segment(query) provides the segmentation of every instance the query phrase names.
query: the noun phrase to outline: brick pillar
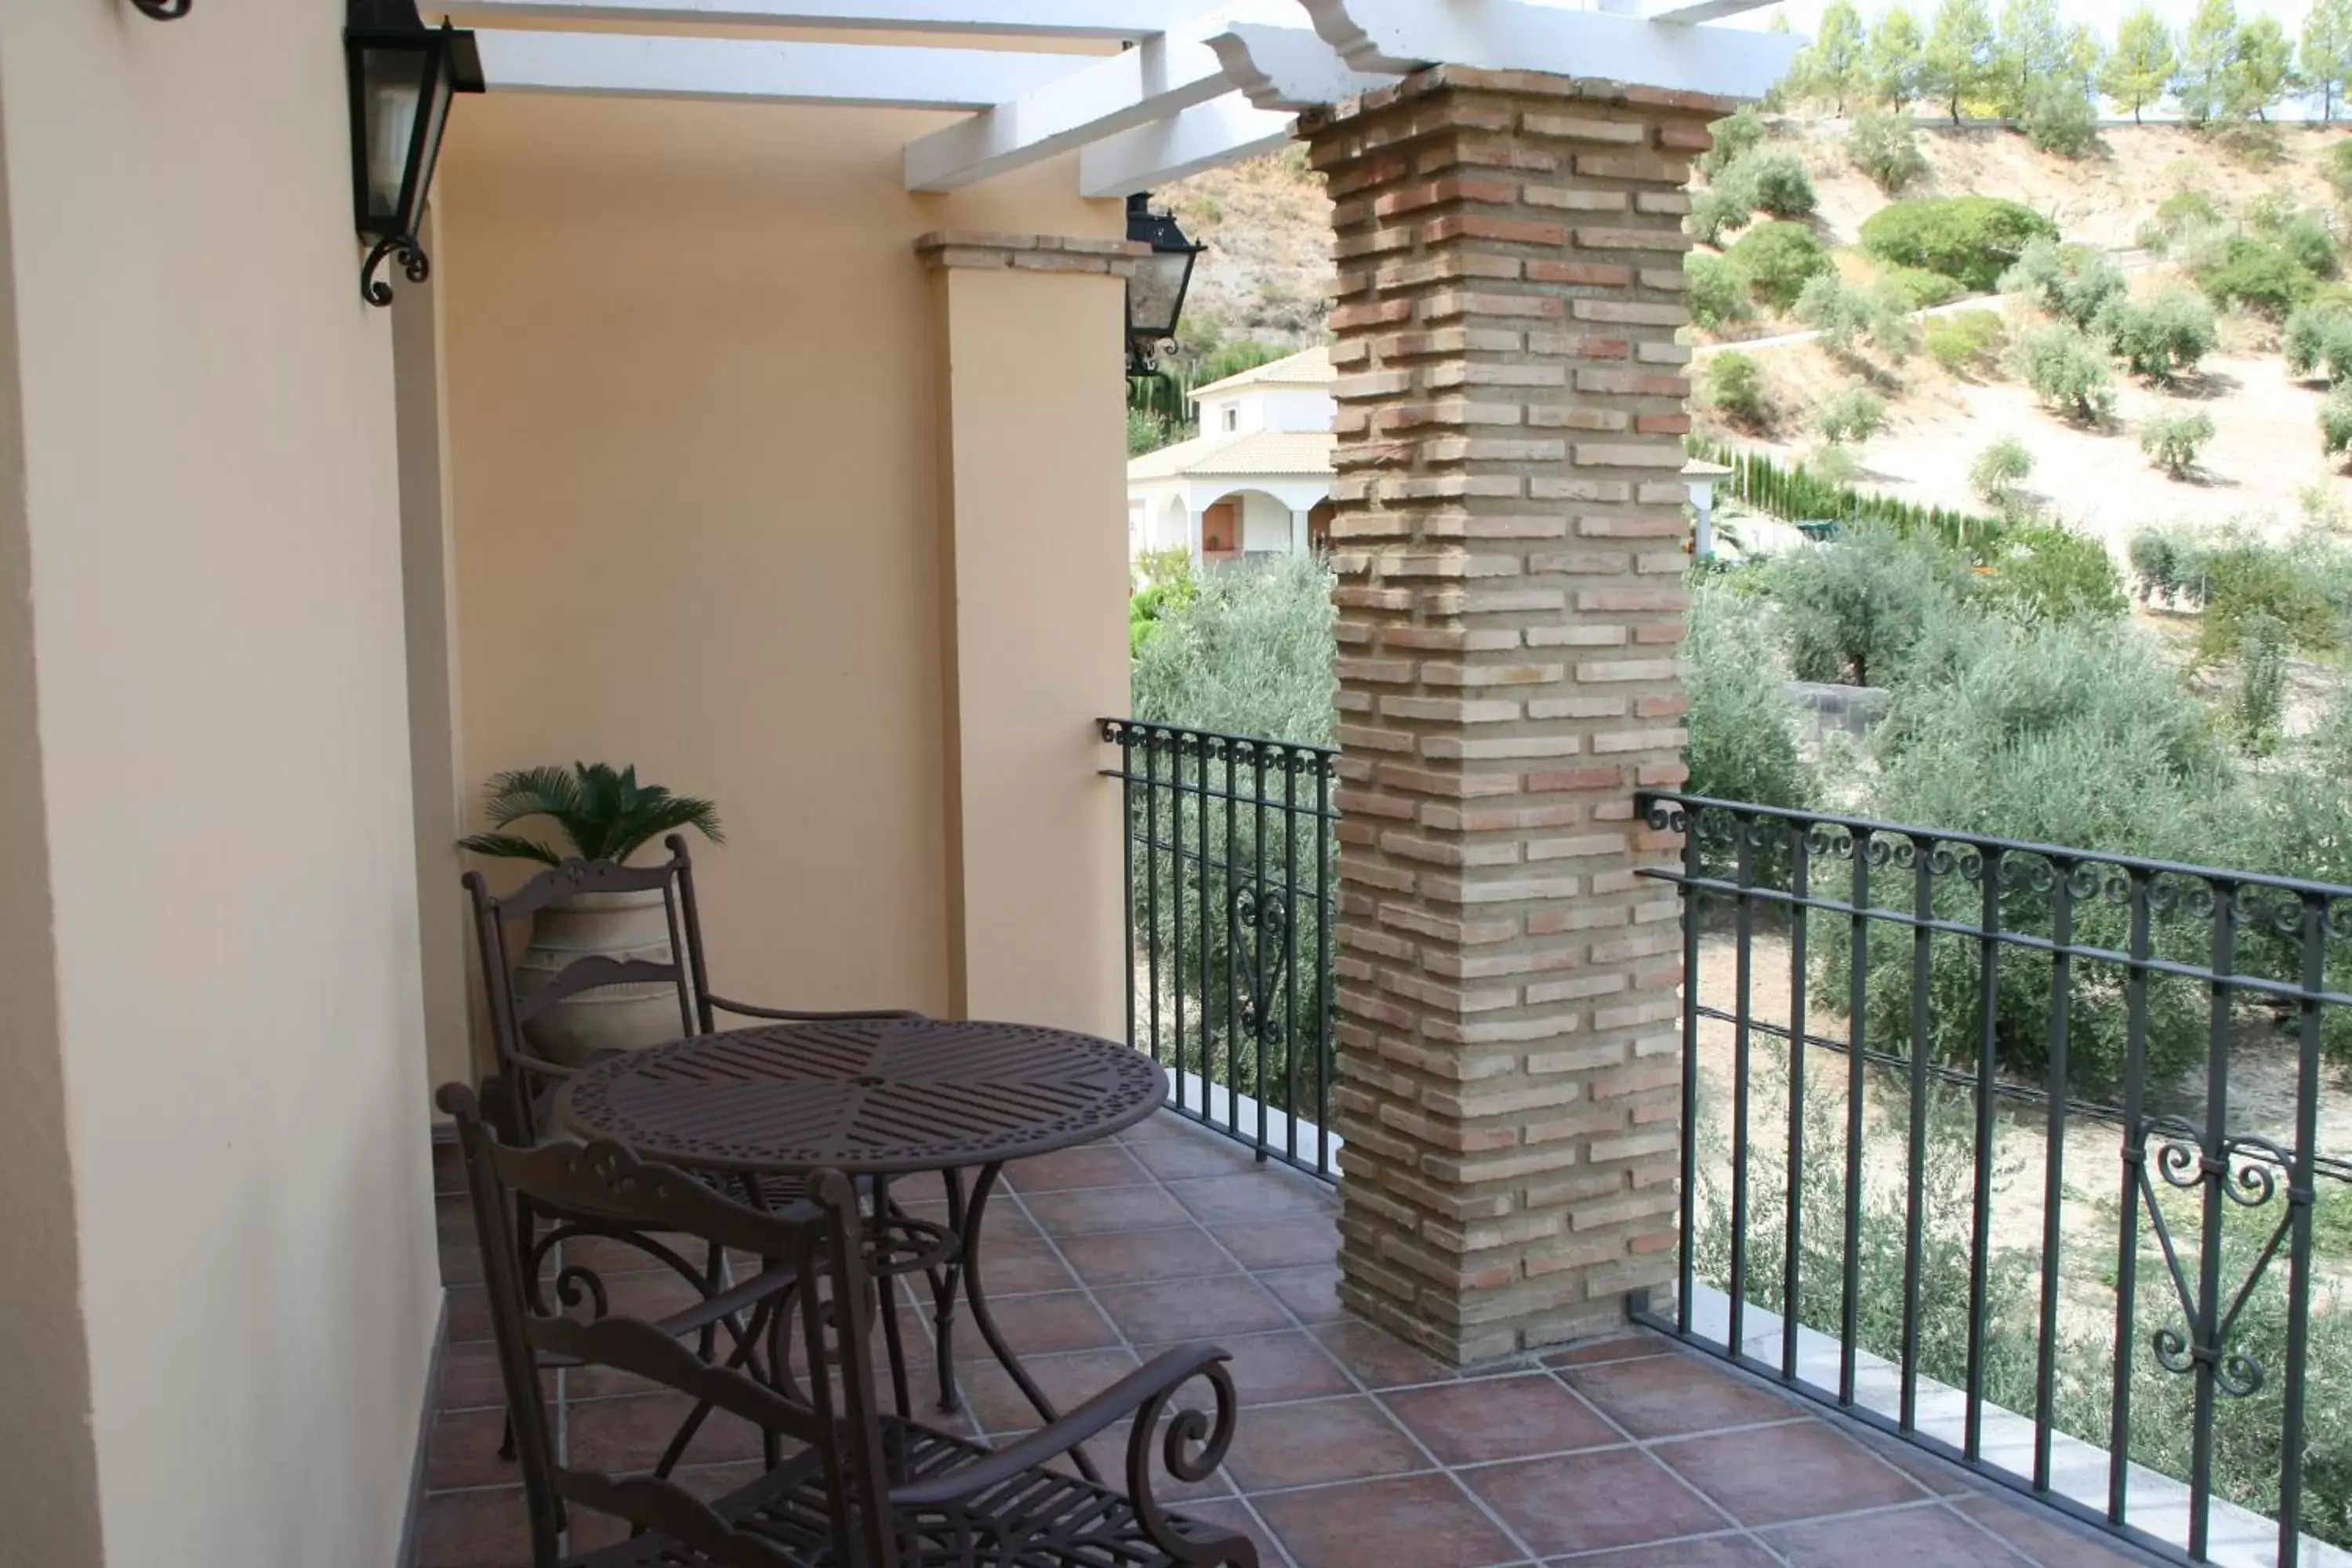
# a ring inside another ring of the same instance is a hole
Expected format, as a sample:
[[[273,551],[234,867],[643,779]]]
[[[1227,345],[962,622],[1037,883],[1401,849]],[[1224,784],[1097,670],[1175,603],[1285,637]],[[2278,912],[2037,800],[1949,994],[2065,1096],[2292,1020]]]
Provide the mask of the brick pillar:
[[[1725,101],[1560,78],[1441,66],[1300,122],[1337,204],[1337,519],[1342,803],[1338,958],[1343,1297],[1353,1309],[1457,1363],[1472,1363],[1601,1330],[1622,1320],[1628,1293],[1670,1283],[1676,1218],[1679,931],[1673,892],[1633,873],[1671,847],[1634,820],[1633,789],[1681,782],[1685,398],[1683,182]]]

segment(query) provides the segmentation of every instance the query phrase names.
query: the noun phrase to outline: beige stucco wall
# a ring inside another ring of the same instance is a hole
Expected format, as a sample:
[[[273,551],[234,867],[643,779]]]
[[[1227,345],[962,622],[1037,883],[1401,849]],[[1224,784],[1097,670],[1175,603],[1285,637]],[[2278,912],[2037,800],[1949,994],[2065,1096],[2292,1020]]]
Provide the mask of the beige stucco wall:
[[[900,149],[941,117],[910,112],[492,96],[463,105],[443,165],[438,212],[453,262],[443,271],[467,763],[476,776],[517,764],[602,758],[719,802],[730,842],[697,848],[719,989],[785,1005],[950,1007],[950,714],[945,706],[937,312],[911,241],[934,228],[1010,229],[1113,238],[1124,229],[1118,204],[1081,202],[1068,160],[943,197],[904,192]],[[1054,331],[996,337],[971,383],[1059,419],[1079,386],[1100,404],[1080,424],[1042,434],[1002,481],[1020,500],[985,520],[1003,563],[988,589],[1021,593],[1030,649],[991,702],[1039,704],[1061,742],[1026,762],[1058,805],[1115,798],[1084,735],[1099,692],[1118,707],[1125,692],[1117,293],[1099,279],[1029,280],[1054,299],[1075,288],[1080,304],[1046,307]],[[1093,858],[1083,906],[1068,902],[1068,835],[1109,834],[1106,821],[1024,810],[982,829],[1008,856],[1065,862],[996,909],[1075,972],[1095,963],[1064,939],[1066,926],[1117,918],[1116,894]],[[1090,990],[1079,1005],[1069,984],[990,1008],[1113,1026]],[[1018,669],[1090,662],[1097,685],[1029,686]],[[1080,577],[1105,600],[1067,616]],[[1118,986],[1116,961],[1084,986]]]
[[[1097,775],[1107,757],[1086,721],[1127,710],[1126,544],[1115,523],[1124,484],[1123,388],[1116,349],[1125,321],[1122,280],[1004,268],[954,268],[935,274],[932,306],[940,335],[936,393],[941,433],[941,620],[955,753],[949,765],[950,961],[953,1005],[971,1016],[1022,1018],[1118,1037],[1125,1029],[1118,882],[1123,868],[1118,788]]]
[[[78,1421],[61,1282],[16,1255],[26,1234],[11,1226],[2,1390],[28,1384],[16,1357],[58,1356],[29,1379],[37,1403],[0,1418],[0,1519],[37,1527],[26,1562],[89,1563],[92,1517],[116,1565],[386,1563],[396,1547],[436,1305],[421,1062],[389,319],[357,297],[339,6],[310,0],[237,0],[160,26],[126,5],[78,2],[0,5],[0,79],[20,413],[0,438],[22,475],[19,584],[0,584],[0,804],[47,859],[47,910],[33,872],[13,864],[5,882],[10,1111],[0,1117],[0,1191],[39,1206],[33,1244],[58,1262],[58,1113],[70,1165],[89,1421]],[[37,796],[21,675],[28,642],[37,716]],[[28,1344],[13,1310],[30,1292],[37,1333]],[[43,930],[55,1021],[40,1018]],[[53,1134],[17,1142],[16,1119]]]

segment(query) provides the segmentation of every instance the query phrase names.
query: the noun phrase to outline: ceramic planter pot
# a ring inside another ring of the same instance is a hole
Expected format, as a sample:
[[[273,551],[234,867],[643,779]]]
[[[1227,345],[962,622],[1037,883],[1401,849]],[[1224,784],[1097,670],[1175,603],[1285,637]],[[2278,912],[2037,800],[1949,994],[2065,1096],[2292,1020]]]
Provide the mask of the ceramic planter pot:
[[[673,956],[662,891],[653,889],[635,891],[579,894],[541,911],[534,922],[531,942],[518,964],[513,983],[519,1001],[528,997],[570,964],[588,955],[670,962]],[[524,1026],[533,1052],[562,1064],[578,1065],[593,1054],[610,1049],[632,1049],[677,1039],[681,1034],[677,986],[665,981],[619,984],[577,993],[559,1002]]]

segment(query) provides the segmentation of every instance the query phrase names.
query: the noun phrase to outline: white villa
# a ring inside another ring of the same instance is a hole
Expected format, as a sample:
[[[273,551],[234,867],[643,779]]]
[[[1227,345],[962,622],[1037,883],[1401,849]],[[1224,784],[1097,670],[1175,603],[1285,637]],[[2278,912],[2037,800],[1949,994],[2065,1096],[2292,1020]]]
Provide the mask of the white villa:
[[[1333,372],[1327,348],[1317,346],[1193,391],[1200,436],[1129,460],[1127,470],[1129,553],[1182,546],[1198,563],[1256,554],[1304,552],[1323,544],[1331,509]]]

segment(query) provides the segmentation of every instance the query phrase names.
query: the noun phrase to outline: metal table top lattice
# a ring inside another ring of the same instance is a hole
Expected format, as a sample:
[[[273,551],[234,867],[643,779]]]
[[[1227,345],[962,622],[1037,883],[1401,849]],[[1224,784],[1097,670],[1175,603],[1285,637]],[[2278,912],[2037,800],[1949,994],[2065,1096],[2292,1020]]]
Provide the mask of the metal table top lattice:
[[[558,1102],[557,1116],[575,1135],[616,1139],[647,1157],[712,1171],[766,1173],[832,1168],[872,1175],[981,1165],[1050,1152],[1102,1138],[1148,1117],[1166,1098],[1165,1075],[1147,1057],[1121,1046],[1074,1032],[1021,1024],[925,1019],[863,1019],[750,1027],[633,1051],[586,1068],[568,1083]]]

